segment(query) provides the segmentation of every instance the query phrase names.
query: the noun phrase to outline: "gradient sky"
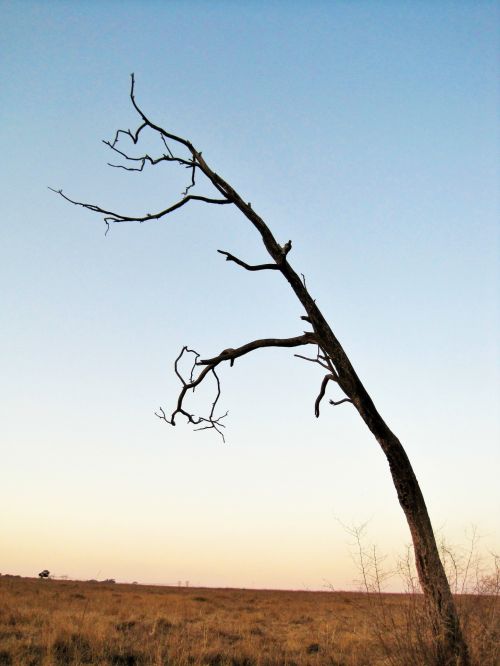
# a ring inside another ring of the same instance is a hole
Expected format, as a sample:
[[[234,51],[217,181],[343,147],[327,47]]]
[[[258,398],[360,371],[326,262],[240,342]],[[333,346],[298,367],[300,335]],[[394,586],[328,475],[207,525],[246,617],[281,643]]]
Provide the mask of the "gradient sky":
[[[106,237],[100,217],[68,205],[46,188],[62,188],[71,196],[129,213],[148,213],[174,202],[186,184],[186,172],[167,167],[133,174],[105,166],[111,155],[100,141],[138,123],[128,99],[130,72],[136,72],[138,102],[155,122],[192,140],[210,164],[267,220],[279,241],[294,240],[289,262],[302,274],[386,421],[401,439],[413,463],[438,534],[464,547],[472,524],[479,526],[481,552],[499,551],[499,312],[497,10],[494,2],[2,2],[1,87],[2,223],[0,227],[1,361],[0,571],[32,576],[43,568],[75,578],[114,578],[125,581],[290,588],[352,587],[357,575],[344,525],[369,521],[368,538],[391,558],[403,552],[410,536],[381,450],[350,405],[324,409],[318,421],[312,412],[322,373],[285,350],[260,351],[221,371],[223,408],[229,410],[226,445],[213,432],[197,433],[182,422],[174,429],[154,417],[157,406],[173,407],[179,388],[171,366],[184,343],[209,356],[259,337],[300,335],[302,309],[278,274],[251,274],[223,261],[216,249],[223,248],[253,263],[267,260],[255,231],[235,210],[196,203],[155,224],[114,226]]]

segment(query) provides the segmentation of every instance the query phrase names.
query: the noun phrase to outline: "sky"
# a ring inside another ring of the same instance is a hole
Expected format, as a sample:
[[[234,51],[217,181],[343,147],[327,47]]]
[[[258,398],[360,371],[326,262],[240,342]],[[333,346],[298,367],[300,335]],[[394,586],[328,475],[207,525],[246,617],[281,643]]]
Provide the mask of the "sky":
[[[62,188],[69,196],[128,214],[149,214],[178,200],[190,174],[170,164],[131,173],[106,166],[113,156],[101,141],[140,123],[129,101],[130,73],[135,72],[137,101],[154,122],[191,140],[205,158],[267,222],[279,242],[294,241],[289,261],[308,286],[381,413],[406,448],[420,482],[437,535],[465,553],[474,524],[481,537],[476,548],[486,561],[500,549],[500,454],[498,160],[498,8],[494,2],[152,2],[3,2],[0,48],[2,187],[0,237],[0,572],[30,576],[47,567],[54,575],[166,584],[297,589],[355,589],[358,575],[349,528],[367,523],[365,544],[375,543],[391,567],[411,539],[382,452],[351,405],[324,406],[319,420],[313,414],[322,375],[319,367],[295,358],[291,350],[261,350],[221,369],[221,410],[227,411],[225,444],[214,432],[194,432],[182,419],[174,429],[153,415],[159,406],[172,411],[180,388],[172,364],[184,344],[208,357],[260,337],[290,337],[303,333],[302,310],[284,280],[273,272],[250,273],[224,261],[217,249],[230,251],[251,264],[268,260],[257,233],[235,209],[193,202],[158,223],[114,225],[106,236],[102,217],[68,204],[47,188]],[[211,397],[209,385],[197,397],[200,411]],[[142,150],[164,152],[150,135]],[[198,182],[197,193],[213,196],[208,183]],[[402,583],[393,577],[388,587],[399,590]]]

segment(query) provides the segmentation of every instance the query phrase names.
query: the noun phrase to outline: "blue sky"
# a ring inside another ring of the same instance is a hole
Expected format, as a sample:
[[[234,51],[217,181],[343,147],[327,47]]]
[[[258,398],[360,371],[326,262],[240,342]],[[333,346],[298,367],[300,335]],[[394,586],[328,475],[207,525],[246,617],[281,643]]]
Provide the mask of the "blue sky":
[[[138,123],[128,99],[130,73],[135,71],[138,102],[155,122],[192,140],[207,160],[264,217],[280,241],[294,240],[289,262],[302,274],[386,421],[400,437],[416,469],[436,530],[460,545],[472,523],[478,525],[484,551],[499,549],[498,198],[498,11],[494,3],[194,2],[2,2],[0,141],[4,167],[0,245],[1,446],[0,497],[2,532],[0,570],[30,575],[43,568],[80,578],[111,577],[149,582],[275,587],[350,587],[356,575],[349,553],[349,539],[340,524],[370,522],[371,538],[391,556],[402,552],[409,536],[381,450],[349,405],[327,409],[317,421],[312,411],[322,375],[286,351],[261,351],[222,371],[224,408],[229,410],[226,445],[212,433],[194,433],[184,423],[173,429],[154,418],[154,409],[173,406],[179,388],[171,366],[181,346],[188,343],[207,356],[259,337],[300,335],[302,309],[276,274],[250,274],[221,259],[219,247],[254,263],[267,259],[255,233],[236,211],[194,203],[159,223],[114,226],[105,238],[102,219],[64,203],[46,187],[62,188],[71,196],[128,213],[152,212],[176,200],[186,184],[186,172],[164,167],[133,174],[105,166],[111,155],[100,141]]]

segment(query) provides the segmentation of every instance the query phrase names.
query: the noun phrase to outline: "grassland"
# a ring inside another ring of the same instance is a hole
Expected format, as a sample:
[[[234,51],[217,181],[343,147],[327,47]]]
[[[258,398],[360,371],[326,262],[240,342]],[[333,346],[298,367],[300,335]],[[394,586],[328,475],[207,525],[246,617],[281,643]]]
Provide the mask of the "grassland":
[[[38,666],[78,664],[95,664],[125,666],[145,665],[274,666],[323,665],[340,666],[425,663],[426,631],[419,637],[420,599],[406,595],[370,595],[361,593],[208,589],[184,588],[33,579],[2,576],[0,580],[0,666]],[[468,619],[469,639],[474,638],[475,661],[482,666],[493,666],[498,656],[494,644],[500,635],[494,597],[483,596],[460,599],[462,611]]]

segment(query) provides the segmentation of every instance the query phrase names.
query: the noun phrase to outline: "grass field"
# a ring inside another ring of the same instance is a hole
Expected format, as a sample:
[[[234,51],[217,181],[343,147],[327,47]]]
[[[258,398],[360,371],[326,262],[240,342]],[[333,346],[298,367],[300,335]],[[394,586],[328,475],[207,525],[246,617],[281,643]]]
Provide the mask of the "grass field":
[[[335,666],[426,663],[417,654],[413,641],[426,640],[417,637],[420,599],[406,595],[372,595],[349,592],[259,591],[253,590],[184,588],[33,579],[3,576],[0,580],[0,666],[36,666],[73,664],[158,665],[265,666],[319,664]],[[474,622],[468,627],[475,637],[478,664],[496,664],[493,643],[500,635],[494,597],[461,598]],[[481,639],[481,633],[486,617],[490,627]],[[481,657],[478,651],[480,641],[486,642]],[[416,623],[410,632],[408,622]],[[495,623],[492,636],[491,621]]]

